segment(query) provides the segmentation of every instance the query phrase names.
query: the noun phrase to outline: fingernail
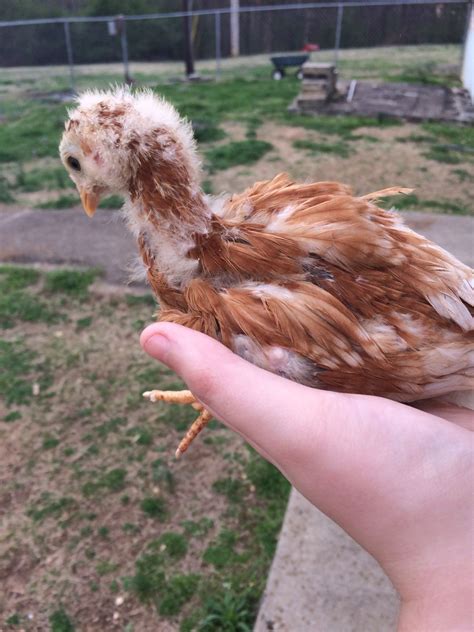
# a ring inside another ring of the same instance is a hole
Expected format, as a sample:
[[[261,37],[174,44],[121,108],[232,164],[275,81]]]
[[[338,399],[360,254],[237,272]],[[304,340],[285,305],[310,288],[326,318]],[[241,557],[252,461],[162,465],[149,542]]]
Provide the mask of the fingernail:
[[[169,340],[164,336],[157,334],[155,334],[148,338],[144,344],[144,350],[151,356],[163,361],[169,348],[170,344]]]

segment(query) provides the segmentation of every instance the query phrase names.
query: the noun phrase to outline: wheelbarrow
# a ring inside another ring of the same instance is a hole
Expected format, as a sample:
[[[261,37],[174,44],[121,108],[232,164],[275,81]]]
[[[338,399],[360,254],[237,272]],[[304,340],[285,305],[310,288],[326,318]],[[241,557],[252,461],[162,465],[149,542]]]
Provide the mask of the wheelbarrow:
[[[302,79],[303,77],[302,65],[309,59],[309,54],[290,54],[286,55],[280,55],[272,56],[271,60],[275,68],[272,73],[273,79],[280,80],[285,76],[287,67],[297,67],[298,69],[296,75],[298,79]]]

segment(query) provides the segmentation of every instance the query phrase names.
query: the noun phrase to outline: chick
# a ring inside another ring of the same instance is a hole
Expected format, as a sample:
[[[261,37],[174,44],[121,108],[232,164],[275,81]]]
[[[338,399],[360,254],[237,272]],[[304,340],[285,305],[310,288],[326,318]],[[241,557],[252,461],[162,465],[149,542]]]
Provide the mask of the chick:
[[[268,181],[258,182],[243,193],[212,198],[205,196],[200,186],[200,165],[191,127],[170,104],[146,91],[133,94],[123,88],[108,92],[87,92],[79,98],[77,108],[70,113],[60,145],[60,157],[79,191],[86,214],[92,216],[102,195],[117,193],[125,197],[123,215],[137,241],[149,282],[160,304],[159,320],[182,324],[214,337],[246,360],[287,378],[315,388],[383,396],[405,403],[474,387],[474,272],[443,249],[407,228],[398,214],[377,207],[378,198],[408,189],[392,188],[355,198],[349,187],[336,182],[296,183],[283,173]],[[181,454],[211,417],[189,392],[147,391],[148,399],[192,404],[201,413],[176,451]]]

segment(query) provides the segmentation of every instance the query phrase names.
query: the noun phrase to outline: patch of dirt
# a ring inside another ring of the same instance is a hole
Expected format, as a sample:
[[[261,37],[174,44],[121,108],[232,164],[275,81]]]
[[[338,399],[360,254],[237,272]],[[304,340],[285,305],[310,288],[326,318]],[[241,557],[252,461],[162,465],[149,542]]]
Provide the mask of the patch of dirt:
[[[222,140],[217,142],[212,145],[217,146],[220,144],[225,144],[231,141],[244,141],[246,138],[247,126],[240,122],[235,121],[231,122],[227,122],[223,125],[219,126],[224,129],[227,135]],[[206,145],[203,146],[206,147]]]

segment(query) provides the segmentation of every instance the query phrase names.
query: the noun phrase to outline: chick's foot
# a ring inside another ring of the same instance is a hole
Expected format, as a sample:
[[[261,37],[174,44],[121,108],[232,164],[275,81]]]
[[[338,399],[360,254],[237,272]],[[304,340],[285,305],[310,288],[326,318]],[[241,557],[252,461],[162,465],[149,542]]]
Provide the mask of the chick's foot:
[[[152,402],[161,401],[169,403],[184,404],[189,404],[195,409],[199,411],[199,415],[188,430],[186,434],[179,444],[175,454],[177,458],[187,450],[192,442],[210,420],[212,416],[196,399],[190,390],[174,391],[153,390],[144,392],[143,396]]]

